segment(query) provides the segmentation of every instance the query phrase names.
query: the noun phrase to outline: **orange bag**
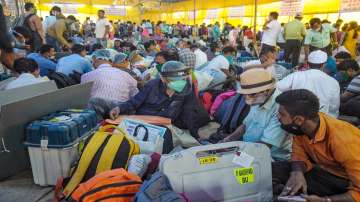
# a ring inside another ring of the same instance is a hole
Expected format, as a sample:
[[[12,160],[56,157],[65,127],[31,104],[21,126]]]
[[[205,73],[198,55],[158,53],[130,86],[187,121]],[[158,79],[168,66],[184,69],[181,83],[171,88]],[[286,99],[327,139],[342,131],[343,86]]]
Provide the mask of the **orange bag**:
[[[71,196],[71,200],[79,202],[93,202],[97,201],[108,202],[131,202],[136,194],[140,189],[142,183],[141,178],[136,175],[129,173],[122,168],[121,168],[100,173],[87,181],[87,182],[80,184]]]
[[[131,119],[141,121],[149,124],[160,125],[171,125],[171,119],[163,117],[156,116],[142,115],[121,115],[115,120],[114,120],[109,119],[105,120],[106,123],[116,125],[120,124],[124,119]]]

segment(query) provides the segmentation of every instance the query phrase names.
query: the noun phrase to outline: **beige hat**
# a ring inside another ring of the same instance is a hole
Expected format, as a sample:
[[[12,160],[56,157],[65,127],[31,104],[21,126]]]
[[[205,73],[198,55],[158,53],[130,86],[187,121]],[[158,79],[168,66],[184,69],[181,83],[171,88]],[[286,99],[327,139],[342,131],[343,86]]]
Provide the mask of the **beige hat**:
[[[241,89],[238,90],[238,93],[243,94],[253,94],[261,92],[267,90],[275,88],[276,81],[270,73],[264,69],[258,68],[254,69],[251,69],[246,71],[240,75],[240,83]]]

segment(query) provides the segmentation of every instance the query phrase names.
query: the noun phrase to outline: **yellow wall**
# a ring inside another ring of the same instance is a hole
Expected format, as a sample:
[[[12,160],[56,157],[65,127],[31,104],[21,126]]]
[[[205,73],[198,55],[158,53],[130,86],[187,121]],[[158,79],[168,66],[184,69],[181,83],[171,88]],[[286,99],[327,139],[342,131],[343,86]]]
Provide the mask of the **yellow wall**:
[[[221,23],[228,22],[234,25],[247,25],[252,26],[254,21],[254,11],[253,0],[246,0],[242,1],[234,0],[196,0],[196,4],[195,6],[197,10],[196,20],[196,24],[207,23],[213,23],[217,21]],[[194,20],[190,17],[189,12],[193,12],[194,6],[192,1],[186,1],[186,2],[162,4],[161,7],[141,13],[137,7],[127,7],[127,16],[108,16],[109,19],[116,20],[114,19],[129,20],[139,22],[143,19],[149,19],[153,21],[157,21],[160,20],[175,24],[178,21],[187,24],[193,24]],[[313,17],[318,17],[322,19],[328,19],[333,22],[339,17],[340,0],[304,0],[304,22],[308,21]],[[266,19],[269,12],[274,11],[280,12],[281,2],[272,0],[259,0],[260,4],[258,8],[258,13],[257,26],[262,26]],[[88,16],[91,16],[95,21],[98,8],[88,5],[77,9],[79,13],[75,16],[82,21]],[[234,6],[245,6],[245,16],[241,18],[232,18],[228,17],[228,8]],[[343,13],[340,15],[345,21],[356,20],[360,20],[360,12],[355,12],[353,13]],[[208,9],[212,9],[215,8],[219,8],[218,19],[206,19]],[[44,16],[48,15],[50,7],[43,4],[40,5],[41,15]],[[282,22],[287,22],[293,18],[285,15],[278,18]],[[81,3],[86,0],[79,0],[75,2]],[[49,0],[43,0],[42,2],[46,3],[47,1],[52,2]]]

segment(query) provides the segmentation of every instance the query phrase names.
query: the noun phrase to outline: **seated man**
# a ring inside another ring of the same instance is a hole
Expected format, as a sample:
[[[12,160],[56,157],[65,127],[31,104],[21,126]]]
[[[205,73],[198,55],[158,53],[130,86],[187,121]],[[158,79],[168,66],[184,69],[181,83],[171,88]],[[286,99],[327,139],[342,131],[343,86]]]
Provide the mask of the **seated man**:
[[[44,45],[40,47],[40,53],[32,53],[27,56],[27,58],[30,58],[35,60],[39,66],[40,70],[40,76],[45,76],[48,74],[49,70],[51,71],[55,71],[56,69],[56,63],[52,60],[55,56],[55,50],[53,46],[45,44],[46,45]]]
[[[213,81],[211,82],[210,86],[220,83],[224,82],[230,75],[230,73],[229,68],[232,63],[233,65],[233,61],[236,54],[236,50],[233,47],[229,46],[223,49],[223,53],[222,54],[217,56],[209,62],[206,66],[198,70],[200,71],[208,73],[209,75],[213,77]]]
[[[20,58],[14,61],[14,67],[13,65],[14,70],[18,75],[16,79],[10,82],[9,82],[5,88],[5,90],[12,89],[25,86],[43,82],[47,80],[40,77],[40,70],[38,65],[35,60],[26,58]]]
[[[112,66],[110,54],[107,50],[97,50],[92,54],[94,67],[96,68],[95,70],[84,74],[81,77],[81,83],[94,82],[92,88],[90,97],[93,98],[93,97],[100,98],[107,100],[112,100],[121,102],[125,102],[138,93],[137,85],[137,81],[133,78],[126,72]]]
[[[262,55],[260,55],[260,60],[256,60],[250,61],[249,62],[245,64],[244,70],[246,70],[256,68],[262,68],[266,70],[272,74],[277,80],[281,80],[282,79],[290,73],[286,68],[280,65],[276,64],[277,53],[276,52],[275,48],[267,48],[262,51]]]
[[[206,125],[210,121],[209,116],[198,100],[191,84],[191,69],[185,66],[182,62],[170,61],[163,65],[160,79],[156,79],[149,81],[141,91],[127,102],[112,103],[113,108],[110,112],[110,117],[113,119],[117,118],[120,114],[129,114],[134,113],[138,115],[149,115],[160,116],[170,118],[175,126],[181,129],[189,130],[191,135],[199,140],[198,129]],[[90,101],[90,106],[96,104],[96,100]],[[99,111],[98,107],[95,107],[95,110]],[[99,110],[102,111],[107,111],[105,110]]]
[[[270,73],[263,69],[257,68],[246,71],[242,75],[241,73],[240,82],[241,88],[239,92],[245,95],[245,102],[251,106],[249,113],[237,130],[224,139],[223,142],[234,141],[238,141],[242,140],[248,142],[256,142],[263,143],[270,147],[272,157],[275,161],[279,160],[280,161],[289,160],[291,149],[291,140],[281,128],[277,116],[278,104],[275,103],[275,99],[280,93],[276,88],[276,81]]]
[[[75,44],[71,49],[72,53],[73,54],[62,58],[59,60],[57,65],[56,72],[59,72],[64,74],[68,76],[70,74],[77,72],[81,74],[83,74],[92,71],[93,68],[92,65],[85,57],[87,53],[84,46],[79,44]]]
[[[277,86],[280,91],[284,91],[296,89],[306,89],[311,91],[320,98],[321,111],[330,115],[334,117],[338,117],[340,102],[340,87],[338,82],[333,78],[322,71],[321,71],[326,63],[328,57],[326,53],[319,50],[311,52],[308,58],[308,61],[310,69],[305,71],[294,72],[283,79],[277,83]]]
[[[323,113],[319,113],[319,100],[315,94],[308,90],[302,89],[284,92],[276,98],[276,102],[280,105],[278,115],[282,128],[293,135],[293,142],[291,158],[291,162],[275,162],[272,167],[273,175],[274,194],[279,194],[283,189],[281,196],[305,194],[306,201],[343,202],[360,201],[360,157],[359,153],[360,137],[360,130],[348,123],[336,119]]]
[[[145,57],[147,56],[154,57],[155,57],[155,56],[157,52],[156,42],[153,40],[151,40],[144,43],[145,52],[143,53]]]
[[[360,68],[358,64],[355,60],[348,60],[341,62],[339,65],[339,70],[342,71],[346,72],[347,76],[348,76],[349,80],[351,80],[350,84],[348,85],[345,92],[341,95],[340,114],[350,116],[354,116],[360,118]]]
[[[182,39],[177,42],[179,58],[182,63],[183,63],[188,67],[193,69],[195,68],[196,60],[196,56],[190,49],[192,44],[190,40],[186,38],[185,38],[183,39]]]

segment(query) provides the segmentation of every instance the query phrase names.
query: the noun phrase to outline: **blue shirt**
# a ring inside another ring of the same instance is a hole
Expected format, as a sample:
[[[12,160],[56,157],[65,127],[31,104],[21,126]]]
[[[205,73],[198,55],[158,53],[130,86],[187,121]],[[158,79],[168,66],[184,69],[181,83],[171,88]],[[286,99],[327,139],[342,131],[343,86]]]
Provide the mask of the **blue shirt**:
[[[291,136],[281,129],[279,120],[277,116],[279,105],[275,101],[276,97],[280,94],[280,91],[276,90],[273,94],[264,105],[260,106],[252,106],[249,113],[243,122],[244,126],[245,124],[246,131],[243,137],[243,141],[248,142],[263,142],[272,145],[271,150],[271,155],[274,160],[289,160],[291,151]]]
[[[56,63],[51,60],[46,58],[40,54],[38,53],[32,53],[28,55],[27,58],[34,59],[37,63],[40,69],[40,76],[45,76],[47,75],[49,70],[55,71],[56,69]]]
[[[93,70],[92,65],[87,59],[83,57],[78,54],[72,54],[72,55],[64,57],[59,60],[56,68],[56,72],[58,72],[62,73],[66,75],[72,74],[75,71],[81,74],[83,74],[89,72]]]

